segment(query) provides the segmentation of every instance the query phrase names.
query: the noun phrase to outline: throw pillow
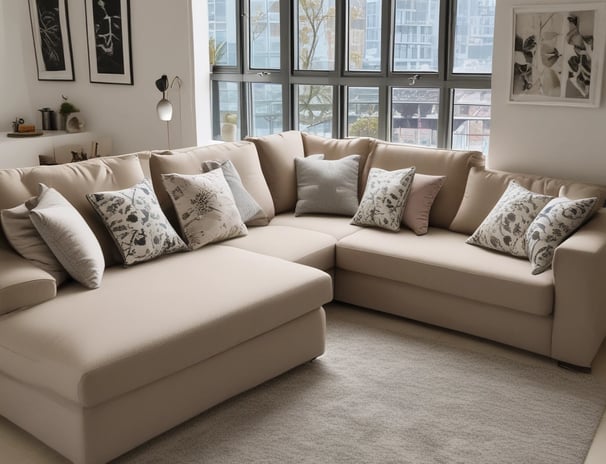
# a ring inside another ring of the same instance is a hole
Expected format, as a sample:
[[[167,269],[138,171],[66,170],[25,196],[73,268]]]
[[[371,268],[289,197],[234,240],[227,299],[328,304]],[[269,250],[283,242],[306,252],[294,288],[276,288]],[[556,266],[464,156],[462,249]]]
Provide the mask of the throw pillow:
[[[435,199],[446,180],[446,176],[433,176],[416,173],[413,179],[411,188],[403,215],[402,221],[404,225],[411,229],[417,235],[422,235],[427,233],[431,208]]]
[[[268,225],[269,219],[260,206],[245,188],[237,170],[231,161],[228,160],[224,162],[214,161],[206,161],[202,163],[202,171],[207,172],[219,168],[221,169],[234,198],[237,207],[243,222],[248,225]]]
[[[368,226],[375,226],[393,231],[399,231],[403,212],[415,172],[415,167],[393,171],[387,171],[373,167],[369,173],[365,191],[359,206],[351,222],[355,225]]]
[[[37,231],[30,217],[30,211],[24,203],[13,208],[0,211],[0,215],[3,231],[8,241],[15,251],[24,258],[30,261],[36,266],[52,275],[55,279],[57,288],[67,279],[68,275],[53,253]]]
[[[511,181],[504,193],[490,212],[466,243],[483,247],[521,257],[526,257],[526,232],[530,224],[538,214],[553,197],[532,192],[519,185],[516,181]]]
[[[187,248],[185,244],[170,224],[161,209],[150,182],[145,179],[132,187],[121,190],[92,193],[86,195],[88,200],[102,220],[120,251],[124,265],[129,265],[150,260],[163,255],[185,250]]]
[[[88,288],[96,288],[100,286],[105,266],[103,253],[95,235],[77,210],[56,190],[41,184],[39,197],[33,201],[27,202],[26,206],[30,209],[30,218],[36,229],[55,256],[71,277]]]
[[[183,233],[191,249],[196,249],[208,244],[247,234],[247,230],[240,216],[231,192],[221,169],[216,169],[203,174],[197,175],[163,174],[162,179],[165,187],[174,205]]]
[[[591,214],[598,198],[589,198],[574,200],[564,197],[559,197],[553,199],[542,209],[528,228],[526,235],[526,250],[532,266],[532,274],[537,275],[551,268],[554,253],[557,246],[576,231]]]
[[[312,213],[333,214],[349,216],[353,216],[358,209],[358,175],[360,155],[351,155],[338,160],[325,160],[312,156],[305,158],[295,158],[295,166],[297,181],[297,201],[295,209],[295,216]]]

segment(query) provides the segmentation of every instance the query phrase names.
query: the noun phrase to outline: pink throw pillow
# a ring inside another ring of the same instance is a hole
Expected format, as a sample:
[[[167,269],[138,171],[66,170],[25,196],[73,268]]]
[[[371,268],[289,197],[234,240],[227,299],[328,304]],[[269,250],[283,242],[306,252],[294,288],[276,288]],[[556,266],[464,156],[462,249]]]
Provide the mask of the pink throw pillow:
[[[412,185],[402,219],[402,224],[411,229],[415,234],[420,235],[426,234],[428,230],[429,216],[431,208],[435,199],[446,179],[446,176],[433,176],[416,173],[413,180]]]

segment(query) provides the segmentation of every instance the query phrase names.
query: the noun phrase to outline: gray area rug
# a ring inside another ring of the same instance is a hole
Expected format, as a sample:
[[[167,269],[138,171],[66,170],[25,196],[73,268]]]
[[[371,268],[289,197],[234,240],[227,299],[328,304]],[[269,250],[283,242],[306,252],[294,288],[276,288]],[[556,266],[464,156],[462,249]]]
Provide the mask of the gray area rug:
[[[549,362],[521,363],[501,356],[470,351],[426,337],[410,337],[355,322],[328,310],[328,341],[325,355],[214,408],[125,455],[116,461],[122,464],[157,463],[191,464],[195,463],[479,463],[583,464],[606,403],[606,388],[590,375],[566,371]]]

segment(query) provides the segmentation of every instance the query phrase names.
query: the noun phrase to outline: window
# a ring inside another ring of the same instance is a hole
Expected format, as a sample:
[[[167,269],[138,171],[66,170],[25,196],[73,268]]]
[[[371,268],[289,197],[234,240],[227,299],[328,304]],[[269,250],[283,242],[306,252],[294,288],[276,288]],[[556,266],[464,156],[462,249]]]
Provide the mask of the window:
[[[271,134],[292,128],[327,137],[370,136],[392,141],[426,146],[487,151],[490,129],[490,92],[495,0],[208,0],[211,59],[213,63],[213,133],[220,139],[220,127],[228,120],[238,126],[238,136]]]

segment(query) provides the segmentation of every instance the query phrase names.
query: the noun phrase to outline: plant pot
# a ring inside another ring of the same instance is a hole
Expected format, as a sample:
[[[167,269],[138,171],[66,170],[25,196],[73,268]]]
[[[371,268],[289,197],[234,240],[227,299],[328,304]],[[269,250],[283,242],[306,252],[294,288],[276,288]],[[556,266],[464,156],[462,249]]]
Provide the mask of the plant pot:
[[[69,133],[73,133],[80,132],[84,127],[84,122],[79,118],[77,113],[72,113],[67,116],[65,123],[65,130]]]
[[[226,142],[231,142],[236,141],[236,139],[237,125],[232,123],[223,123],[221,127],[221,139]]]

